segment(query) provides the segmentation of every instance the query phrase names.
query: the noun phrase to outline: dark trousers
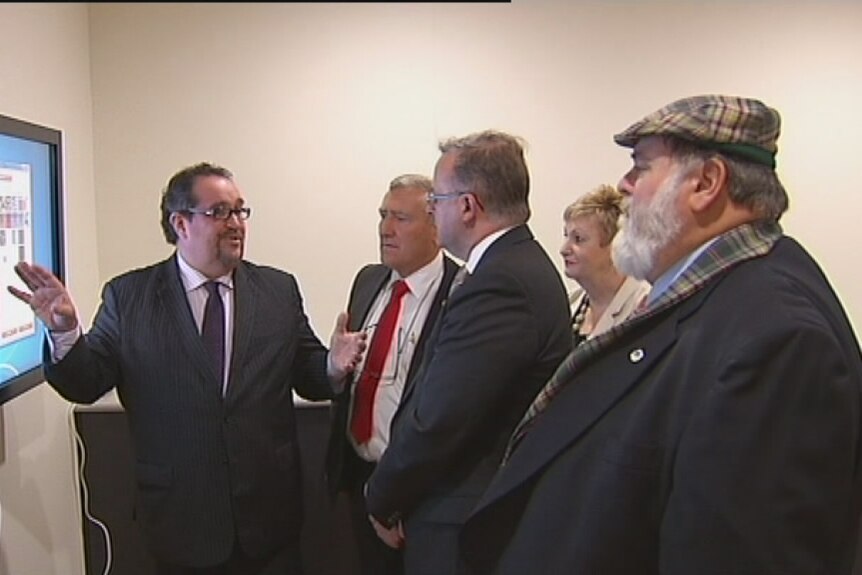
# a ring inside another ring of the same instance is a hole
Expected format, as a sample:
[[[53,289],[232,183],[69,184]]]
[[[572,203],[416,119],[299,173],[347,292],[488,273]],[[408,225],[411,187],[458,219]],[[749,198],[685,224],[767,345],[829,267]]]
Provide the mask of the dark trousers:
[[[404,575],[402,551],[391,548],[380,540],[369,520],[363,493],[364,485],[376,466],[356,456],[351,458],[349,464],[351,468],[348,472],[350,477],[355,479],[346,493],[349,507],[352,529],[360,561],[360,571],[362,575]]]
[[[221,564],[209,567],[196,568],[167,564],[156,560],[156,574],[161,575],[303,575],[300,548],[299,543],[263,557],[248,557],[237,544],[228,560]]]

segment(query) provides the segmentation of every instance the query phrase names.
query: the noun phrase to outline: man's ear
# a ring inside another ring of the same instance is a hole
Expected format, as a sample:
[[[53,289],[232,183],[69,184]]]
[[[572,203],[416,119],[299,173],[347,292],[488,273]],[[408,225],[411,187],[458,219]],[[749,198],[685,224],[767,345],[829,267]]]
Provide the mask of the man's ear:
[[[478,215],[478,211],[482,208],[481,204],[476,196],[472,192],[461,196],[454,201],[458,202],[462,220],[467,223],[471,223],[476,221]]]
[[[178,212],[173,212],[169,217],[169,222],[173,228],[176,234],[180,238],[187,238],[188,234],[188,220],[183,215]]]
[[[695,213],[703,213],[715,205],[721,198],[729,177],[728,168],[725,162],[717,157],[711,157],[703,162],[697,174],[697,184],[695,190],[689,197],[690,208]]]

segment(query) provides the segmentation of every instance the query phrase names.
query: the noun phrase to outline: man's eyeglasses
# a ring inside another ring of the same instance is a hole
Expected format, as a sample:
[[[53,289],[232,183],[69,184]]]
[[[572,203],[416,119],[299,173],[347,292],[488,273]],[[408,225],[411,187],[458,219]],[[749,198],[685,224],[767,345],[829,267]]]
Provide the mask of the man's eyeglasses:
[[[454,193],[448,194],[444,194],[429,192],[426,194],[426,198],[429,205],[432,206],[439,202],[447,199],[459,197],[471,193],[467,191],[459,191]]]
[[[223,205],[220,205],[204,210],[193,208],[185,209],[186,212],[193,214],[203,215],[218,220],[227,220],[234,215],[240,220],[246,220],[250,217],[251,211],[250,207],[233,208]]]

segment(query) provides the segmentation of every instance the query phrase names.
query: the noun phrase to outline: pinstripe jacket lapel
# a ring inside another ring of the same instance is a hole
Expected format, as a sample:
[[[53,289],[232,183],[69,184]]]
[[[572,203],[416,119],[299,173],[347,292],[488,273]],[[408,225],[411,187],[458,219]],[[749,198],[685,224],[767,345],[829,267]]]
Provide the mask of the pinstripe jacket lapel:
[[[258,305],[261,299],[258,294],[258,287],[250,279],[245,267],[241,263],[236,269],[233,276],[234,286],[233,338],[232,355],[225,400],[229,401],[236,393],[243,380],[238,372],[239,366],[244,365],[246,356],[249,352],[251,340],[259,313]]]
[[[170,323],[174,325],[177,331],[179,344],[185,349],[185,358],[201,371],[202,380],[207,381],[206,385],[216,390],[221,388],[212,380],[218,378],[211,360],[205,348],[195,323],[179,273],[175,254],[163,262],[159,269],[160,278],[157,284],[160,286],[158,296],[161,300]],[[170,334],[163,334],[164,337],[170,337]]]

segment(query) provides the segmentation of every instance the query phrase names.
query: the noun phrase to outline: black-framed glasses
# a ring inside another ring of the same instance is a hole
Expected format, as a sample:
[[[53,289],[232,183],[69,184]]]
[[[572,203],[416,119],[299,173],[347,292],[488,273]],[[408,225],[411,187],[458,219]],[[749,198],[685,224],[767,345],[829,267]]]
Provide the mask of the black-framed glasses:
[[[232,216],[236,215],[238,219],[243,221],[248,219],[251,214],[251,208],[247,207],[233,208],[223,205],[218,205],[211,208],[204,210],[193,208],[187,209],[183,211],[193,214],[203,215],[218,220],[226,221]]]
[[[444,200],[459,197],[471,193],[467,191],[459,191],[449,194],[444,194],[429,192],[426,194],[426,198],[429,205],[433,206],[437,203]]]

